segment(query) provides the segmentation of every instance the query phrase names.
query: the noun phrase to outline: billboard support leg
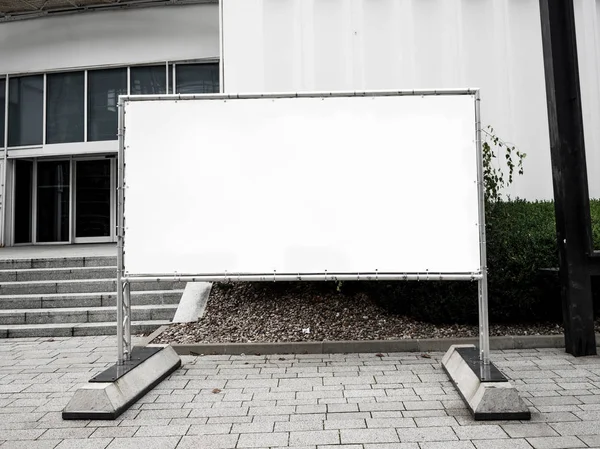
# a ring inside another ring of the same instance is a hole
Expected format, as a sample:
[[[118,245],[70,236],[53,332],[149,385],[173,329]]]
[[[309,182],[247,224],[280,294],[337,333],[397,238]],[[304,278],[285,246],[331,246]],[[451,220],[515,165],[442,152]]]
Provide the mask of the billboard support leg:
[[[114,420],[148,392],[181,366],[181,360],[172,347],[168,346],[137,347],[133,350],[131,338],[131,306],[130,281],[125,278],[124,249],[124,203],[125,199],[124,188],[124,104],[122,98],[119,98],[119,133],[117,229],[117,279],[116,283],[117,295],[117,363],[93,378],[78,389],[62,412],[62,418],[66,420]]]

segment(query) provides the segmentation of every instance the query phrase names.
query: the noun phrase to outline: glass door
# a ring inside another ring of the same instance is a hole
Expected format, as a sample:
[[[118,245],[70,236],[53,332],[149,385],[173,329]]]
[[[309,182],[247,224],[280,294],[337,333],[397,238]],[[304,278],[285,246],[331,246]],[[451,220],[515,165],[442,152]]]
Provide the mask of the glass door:
[[[17,159],[14,164],[14,244],[31,244],[33,241],[33,198],[34,161],[30,160],[21,160]]]
[[[70,219],[70,160],[61,160],[57,161],[37,161],[36,209],[36,243],[69,242],[70,238],[69,229]]]
[[[74,235],[76,243],[91,242],[110,242],[113,238],[115,220],[113,211],[114,199],[113,189],[114,179],[113,159],[74,160],[75,167],[74,216]]]

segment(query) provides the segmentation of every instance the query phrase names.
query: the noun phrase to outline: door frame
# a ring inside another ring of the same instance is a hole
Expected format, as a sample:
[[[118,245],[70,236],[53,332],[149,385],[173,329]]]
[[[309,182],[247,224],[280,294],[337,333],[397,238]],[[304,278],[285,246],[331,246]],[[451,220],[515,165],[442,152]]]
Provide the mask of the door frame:
[[[71,208],[71,221],[70,225],[71,233],[71,242],[76,243],[107,243],[114,242],[116,237],[116,156],[110,155],[102,155],[104,156],[72,157],[71,174],[72,197]],[[110,233],[108,236],[91,237],[76,237],[76,212],[77,190],[76,179],[77,162],[86,161],[96,161],[104,160],[108,160],[110,164],[110,229]]]
[[[50,161],[69,161],[69,217],[72,217],[73,195],[72,185],[73,167],[72,158],[69,156],[58,156],[54,157],[43,157],[45,158],[32,157],[14,158],[15,161],[19,159],[28,160],[32,161],[32,176],[31,221],[31,242],[15,243],[15,209],[16,205],[14,200],[16,193],[16,178],[15,173],[16,169],[16,165],[12,164],[11,194],[13,199],[10,206],[11,210],[10,236],[11,244],[15,246],[48,245],[63,245],[72,243],[72,232],[73,234],[72,220],[69,218],[69,229],[68,233],[69,239],[67,240],[55,242],[38,242],[37,237],[38,219],[37,215],[38,194],[37,190],[38,184],[38,163]]]
[[[33,164],[32,171],[32,181],[31,218],[32,234],[31,242],[15,243],[15,204],[14,197],[16,190],[15,164],[11,164],[11,193],[10,212],[11,212],[9,233],[11,246],[49,245],[63,245],[77,243],[110,243],[116,241],[116,191],[117,173],[116,155],[70,156],[13,158],[30,160]],[[76,238],[75,210],[76,206],[76,161],[103,160],[110,160],[111,193],[110,197],[111,217],[110,236],[102,237],[88,237]],[[57,242],[37,242],[37,204],[38,200],[37,185],[38,163],[42,161],[69,161],[69,223],[68,240]]]

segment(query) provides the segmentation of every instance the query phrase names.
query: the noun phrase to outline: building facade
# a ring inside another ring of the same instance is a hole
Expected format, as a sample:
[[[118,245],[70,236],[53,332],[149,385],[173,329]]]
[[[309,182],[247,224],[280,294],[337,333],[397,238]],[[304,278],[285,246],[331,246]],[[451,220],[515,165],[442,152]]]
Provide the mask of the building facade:
[[[543,60],[538,0],[327,0],[221,0],[169,6],[119,8],[18,20],[0,19],[0,144],[1,210],[0,243],[6,246],[40,244],[106,242],[115,241],[116,204],[117,100],[121,94],[160,94],[315,91],[481,87],[483,125],[493,126],[498,136],[527,153],[524,176],[517,179],[509,194],[530,199],[552,199],[552,187]],[[575,0],[590,196],[600,198],[600,0]],[[164,173],[156,173],[156,183],[163,182]],[[160,205],[148,214],[160,213]]]

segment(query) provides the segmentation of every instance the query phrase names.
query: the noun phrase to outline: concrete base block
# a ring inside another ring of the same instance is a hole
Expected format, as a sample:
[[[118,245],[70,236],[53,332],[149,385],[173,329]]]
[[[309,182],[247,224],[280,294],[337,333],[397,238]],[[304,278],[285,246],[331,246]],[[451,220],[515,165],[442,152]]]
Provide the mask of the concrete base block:
[[[442,359],[442,365],[476,420],[529,420],[531,416],[530,410],[521,398],[515,388],[507,381],[482,381],[480,377],[456,349],[463,348],[475,348],[475,345],[452,345]]]
[[[183,323],[194,322],[203,316],[213,283],[208,282],[190,282],[187,283],[174,317],[172,321],[174,323]]]
[[[89,420],[113,420],[126,410],[135,402],[181,366],[181,360],[172,347],[159,345],[164,348],[112,382],[91,382],[80,387],[62,412],[63,419],[68,420],[84,419]]]

